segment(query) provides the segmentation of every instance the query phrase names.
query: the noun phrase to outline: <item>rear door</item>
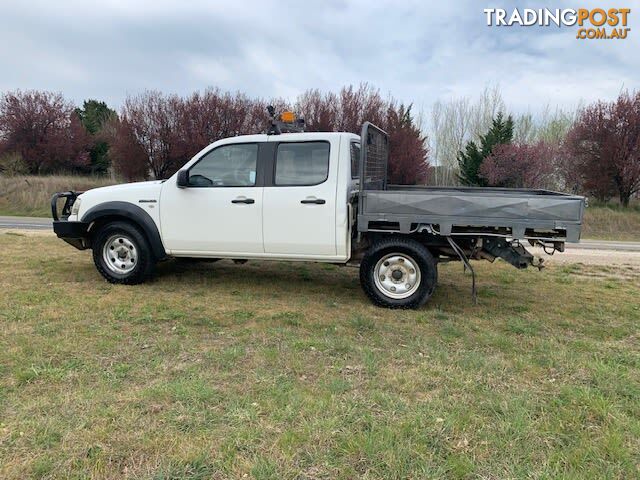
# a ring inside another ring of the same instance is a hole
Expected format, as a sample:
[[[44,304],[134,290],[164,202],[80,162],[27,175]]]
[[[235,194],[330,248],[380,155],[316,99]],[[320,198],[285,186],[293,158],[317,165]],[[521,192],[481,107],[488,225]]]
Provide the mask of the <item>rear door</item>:
[[[279,141],[274,139],[273,154],[273,170],[266,173],[269,178],[265,185],[263,196],[263,227],[264,249],[266,254],[281,254],[285,256],[300,256],[319,257],[336,255],[336,186],[339,149],[339,141]]]

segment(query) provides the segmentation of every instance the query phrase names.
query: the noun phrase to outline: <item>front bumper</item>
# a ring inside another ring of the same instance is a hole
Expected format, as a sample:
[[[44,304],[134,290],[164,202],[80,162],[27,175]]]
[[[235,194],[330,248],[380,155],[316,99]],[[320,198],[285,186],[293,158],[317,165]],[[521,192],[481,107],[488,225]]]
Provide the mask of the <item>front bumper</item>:
[[[89,223],[77,221],[68,221],[71,211],[72,206],[81,192],[67,191],[69,192],[61,192],[54,194],[51,200],[51,209],[53,220],[53,229],[57,236],[73,246],[81,250],[90,248],[90,236],[88,233]],[[66,200],[62,209],[62,215],[58,216],[58,201],[61,197]]]
[[[53,223],[53,229],[57,236],[78,249],[83,250],[91,247],[90,238],[88,233],[89,223],[85,222],[61,220],[55,220]]]

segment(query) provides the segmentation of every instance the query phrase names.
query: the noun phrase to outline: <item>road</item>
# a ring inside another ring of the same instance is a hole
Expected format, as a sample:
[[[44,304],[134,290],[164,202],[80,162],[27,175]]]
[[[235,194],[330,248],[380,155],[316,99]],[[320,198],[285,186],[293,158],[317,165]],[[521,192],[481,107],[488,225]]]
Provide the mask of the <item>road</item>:
[[[627,252],[640,252],[640,242],[626,242],[612,241],[590,240],[584,240],[577,244],[566,244],[567,251],[576,250],[610,251]],[[50,218],[26,217],[0,216],[0,229],[25,230],[39,230],[52,231],[52,221]]]
[[[28,217],[0,216],[0,229],[17,229],[40,230],[52,230],[52,219],[48,218]]]

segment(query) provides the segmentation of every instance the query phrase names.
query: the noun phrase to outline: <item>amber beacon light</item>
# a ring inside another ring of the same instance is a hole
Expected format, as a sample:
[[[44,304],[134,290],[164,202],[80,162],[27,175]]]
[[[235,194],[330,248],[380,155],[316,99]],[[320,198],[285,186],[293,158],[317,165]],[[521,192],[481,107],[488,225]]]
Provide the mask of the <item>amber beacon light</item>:
[[[296,119],[295,113],[290,111],[286,111],[281,113],[280,118],[282,122],[289,123],[293,123]]]

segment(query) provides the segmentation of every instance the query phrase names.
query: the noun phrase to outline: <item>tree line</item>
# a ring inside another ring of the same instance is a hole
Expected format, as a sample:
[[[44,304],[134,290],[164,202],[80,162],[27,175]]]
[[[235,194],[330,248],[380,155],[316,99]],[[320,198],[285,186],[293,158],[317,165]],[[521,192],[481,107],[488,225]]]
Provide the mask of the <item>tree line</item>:
[[[201,149],[213,142],[226,137],[265,132],[269,124],[267,105],[274,105],[277,112],[291,109],[304,115],[307,131],[345,131],[359,133],[364,120],[374,121],[388,132],[396,153],[390,164],[390,178],[397,183],[425,183],[429,170],[427,140],[412,118],[411,107],[390,97],[385,98],[374,88],[362,83],[359,87],[347,86],[336,92],[323,93],[317,90],[309,90],[290,103],[282,99],[266,100],[251,98],[241,93],[224,92],[213,88],[184,97],[151,91],[126,98],[119,113],[102,102],[91,100],[85,101],[82,107],[76,108],[60,94],[34,91],[4,93],[0,100],[0,169],[9,172],[37,174],[68,172],[105,174],[110,167],[119,176],[128,180],[169,177]]]
[[[512,116],[505,117],[499,110],[485,134],[480,135],[478,140],[471,140],[457,153],[458,179],[461,184],[480,187],[489,186],[520,188],[550,188],[590,195],[604,202],[616,196],[624,207],[628,206],[631,199],[640,192],[640,92],[622,92],[614,102],[598,101],[579,110],[574,121],[565,125],[563,134],[559,135],[555,124],[555,135],[539,138],[515,139],[515,123]]]
[[[208,144],[225,137],[265,132],[268,124],[267,104],[275,105],[277,111],[292,109],[304,117],[308,131],[345,131],[359,133],[362,123],[367,120],[382,127],[390,134],[391,154],[388,177],[390,182],[401,184],[458,184],[483,187],[488,186],[556,189],[589,195],[605,201],[615,197],[625,206],[640,190],[640,92],[623,92],[612,102],[599,101],[570,112],[546,110],[537,118],[529,114],[509,115],[498,88],[486,89],[475,104],[467,98],[435,103],[429,121],[414,117],[411,105],[404,104],[366,84],[344,87],[336,92],[307,91],[292,101],[281,99],[266,100],[212,88],[186,96],[168,95],[154,90],[127,97],[119,113],[100,100],[87,100],[78,108],[58,93],[35,91],[13,91],[0,95],[0,173],[48,174],[62,172],[104,174],[110,171],[127,180],[168,177]]]

